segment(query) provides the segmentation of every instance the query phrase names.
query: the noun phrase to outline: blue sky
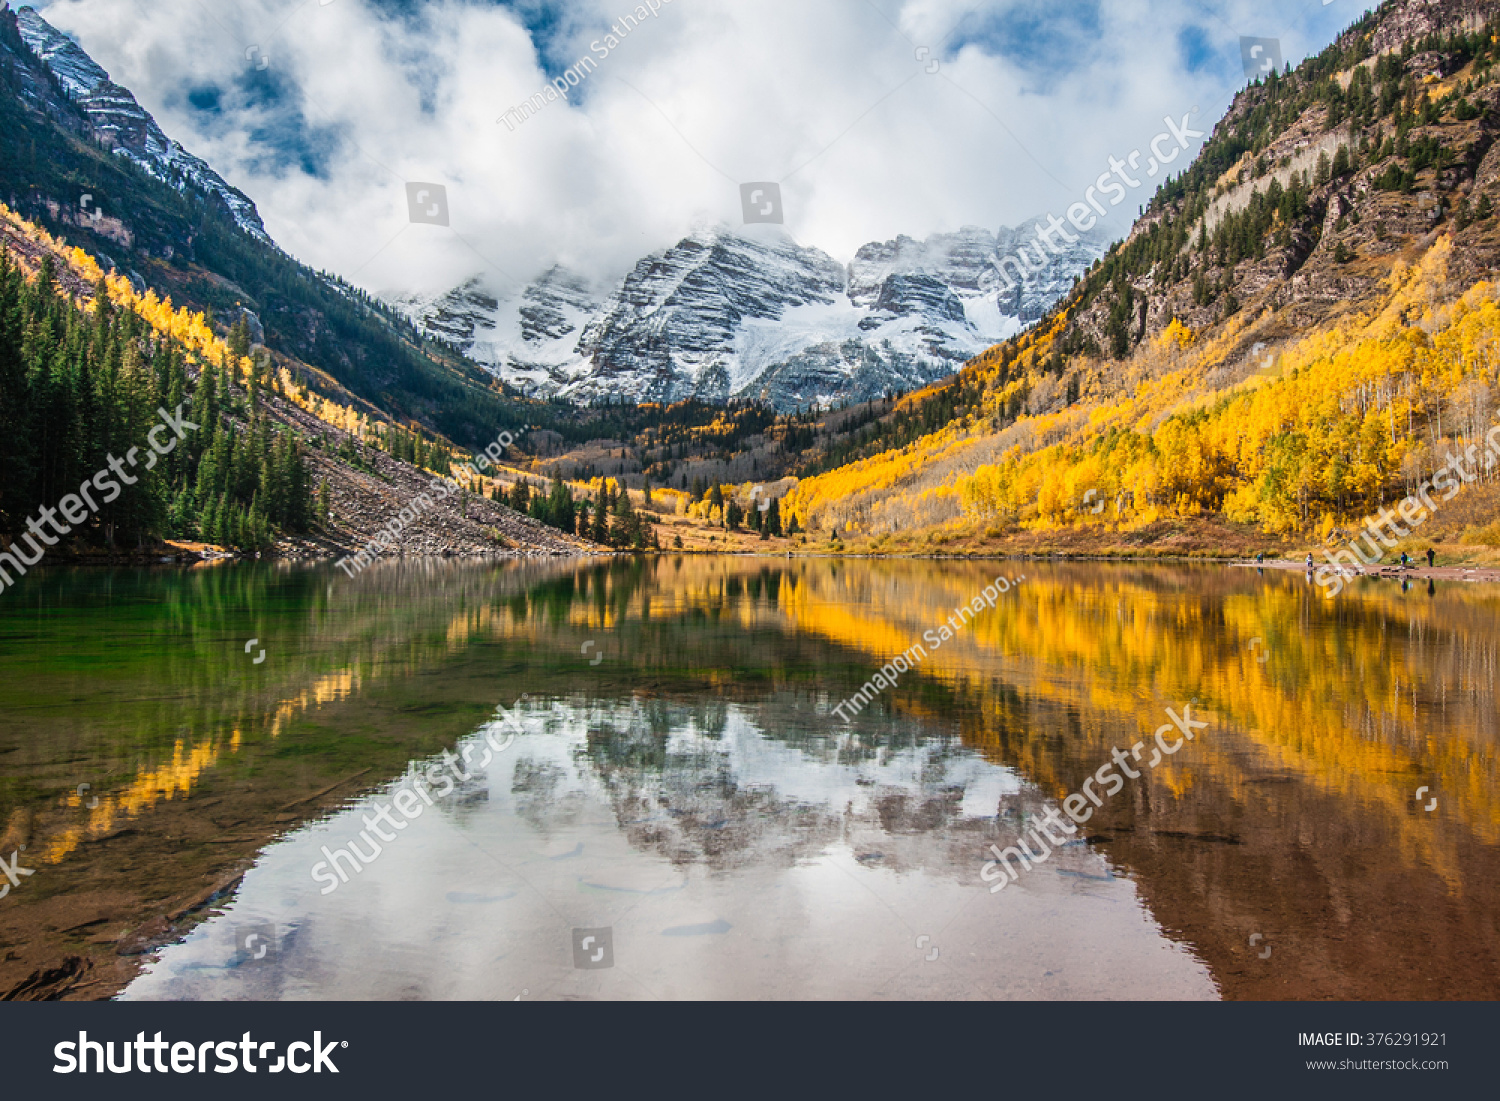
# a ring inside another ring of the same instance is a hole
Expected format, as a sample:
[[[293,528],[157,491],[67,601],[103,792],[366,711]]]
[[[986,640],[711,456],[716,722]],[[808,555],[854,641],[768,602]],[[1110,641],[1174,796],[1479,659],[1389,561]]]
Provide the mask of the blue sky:
[[[1126,156],[1194,107],[1214,122],[1244,82],[1238,36],[1277,37],[1288,62],[1320,49],[1366,8],[1353,0],[992,0],[654,0],[658,9],[601,58],[592,48],[636,6],[623,0],[312,0],[54,0],[42,10],[154,112],[165,129],[255,199],[273,236],[294,254],[380,292],[442,289],[479,270],[523,280],[560,261],[607,281],[644,254],[708,223],[739,224],[739,183],[776,180],[783,190],[788,232],[846,262],[862,243],[979,225],[993,230],[1050,211],[1062,214],[1115,156]],[[404,182],[440,182],[449,192],[452,232],[409,225]],[[499,123],[502,115],[591,53],[598,68],[516,129]],[[1148,195],[1136,192],[1120,210],[1132,214]]]

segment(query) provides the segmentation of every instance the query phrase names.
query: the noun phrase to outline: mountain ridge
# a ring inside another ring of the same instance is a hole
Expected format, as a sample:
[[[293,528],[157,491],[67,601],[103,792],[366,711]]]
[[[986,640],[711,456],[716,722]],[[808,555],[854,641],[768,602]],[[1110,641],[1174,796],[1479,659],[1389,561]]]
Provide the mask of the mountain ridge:
[[[555,265],[520,293],[503,296],[476,277],[433,299],[410,296],[395,300],[409,317],[527,394],[586,402],[621,399],[648,402],[762,400],[781,411],[870,400],[890,392],[921,387],[953,373],[972,357],[1040,315],[1106,250],[1103,231],[1085,235],[1019,282],[1001,289],[987,276],[1014,242],[1029,239],[1040,218],[994,234],[973,225],[918,241],[906,236],[862,246],[847,266],[818,249],[799,245],[778,226],[704,227],[641,260],[605,294],[596,291],[580,276]]]
[[[155,177],[180,189],[190,185],[217,199],[241,229],[268,244],[273,244],[252,201],[215,172],[208,164],[165,135],[152,116],[136,100],[131,91],[111,81],[109,74],[70,38],[52,26],[30,6],[23,6],[15,11],[18,30],[25,44],[58,78],[65,92],[90,117],[96,137],[107,138],[112,152],[133,162]]]
[[[254,208],[201,161],[165,136],[129,93],[102,78],[105,70],[33,12],[18,13],[0,6],[0,130],[0,199],[28,220],[84,248],[107,270],[116,268],[137,286],[209,314],[222,334],[242,315],[277,364],[334,401],[360,403],[402,423],[415,422],[464,446],[483,446],[503,429],[519,429],[535,408],[447,347],[422,335],[398,311],[331,274],[313,271],[280,249],[249,220]],[[79,103],[67,88],[97,89],[101,102]]]

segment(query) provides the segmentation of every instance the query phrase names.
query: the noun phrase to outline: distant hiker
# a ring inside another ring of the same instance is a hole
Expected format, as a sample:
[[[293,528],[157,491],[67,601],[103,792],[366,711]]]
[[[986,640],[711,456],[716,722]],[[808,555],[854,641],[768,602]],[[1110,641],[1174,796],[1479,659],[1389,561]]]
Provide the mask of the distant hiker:
[[[1400,563],[1403,570],[1408,568],[1409,560],[1409,556],[1407,552],[1402,552],[1400,556]]]
[[[1429,548],[1426,554],[1430,570],[1435,564],[1435,549]]]
[[[1306,558],[1306,567],[1310,572],[1313,568],[1314,564],[1313,554],[1309,552]]]
[[[1257,564],[1262,564],[1264,560],[1264,552],[1259,552],[1256,556],[1256,560]]]

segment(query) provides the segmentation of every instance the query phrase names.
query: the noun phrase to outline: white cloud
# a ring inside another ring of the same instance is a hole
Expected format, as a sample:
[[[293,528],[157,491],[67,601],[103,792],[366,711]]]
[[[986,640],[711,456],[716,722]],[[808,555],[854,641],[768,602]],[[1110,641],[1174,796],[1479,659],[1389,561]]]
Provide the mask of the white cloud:
[[[1123,0],[1051,14],[1039,0],[1004,0],[972,10],[971,0],[672,0],[628,35],[566,101],[553,103],[512,132],[497,118],[546,84],[535,41],[512,9],[477,0],[431,0],[408,18],[384,17],[365,0],[245,0],[230,6],[207,0],[56,0],[43,11],[137,96],[164,128],[256,200],[271,235],[301,259],[380,291],[443,289],[485,268],[527,279],[556,261],[608,279],[703,221],[739,224],[739,181],[781,180],[789,232],[845,261],[863,242],[979,225],[992,229],[1050,210],[1061,214],[1115,157],[1137,148],[1196,103],[1216,119],[1238,79],[1238,34],[1281,35],[1288,60],[1316,49],[1358,13],[1347,0],[1325,7],[1298,0],[1221,4],[1217,18],[1192,0]],[[626,10],[629,0],[569,0],[563,36],[543,43],[553,61],[584,57]],[[406,180],[442,182],[449,191],[452,228],[408,224]],[[310,139],[325,165],[318,176],[276,154],[262,133]],[[1191,72],[1177,36],[1193,24],[1217,58]],[[916,50],[947,42],[939,73],[929,75]],[[219,88],[219,113],[203,111],[188,96]],[[270,102],[255,90],[270,76],[281,82],[283,98]],[[1121,209],[1130,215],[1148,196],[1142,188]],[[253,72],[261,55],[271,58],[267,74]]]

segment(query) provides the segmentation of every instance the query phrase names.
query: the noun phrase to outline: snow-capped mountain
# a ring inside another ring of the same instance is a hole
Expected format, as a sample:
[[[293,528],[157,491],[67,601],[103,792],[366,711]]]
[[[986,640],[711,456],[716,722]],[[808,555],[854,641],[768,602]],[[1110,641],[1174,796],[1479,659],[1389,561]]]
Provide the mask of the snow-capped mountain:
[[[637,264],[582,333],[577,350],[591,369],[569,389],[585,400],[623,394],[664,402],[694,396],[717,402],[742,393],[759,377],[777,352],[765,350],[766,339],[779,336],[808,314],[821,318],[837,309],[844,284],[843,268],[819,250],[801,248],[780,232],[758,227],[742,236],[719,230],[703,230]]]
[[[1106,248],[1103,234],[1088,235],[1039,264],[1034,258],[1024,282],[997,278],[995,264],[1014,247],[1035,241],[1035,221],[996,235],[976,226],[918,241],[908,237],[862,247],[847,268],[818,249],[799,246],[778,226],[703,229],[642,260],[613,288],[592,288],[578,276],[556,266],[520,292],[504,293],[475,279],[436,299],[405,298],[397,303],[429,331],[448,340],[504,380],[533,394],[589,400],[673,401],[693,397],[719,402],[735,397],[759,397],[782,409],[875,397],[890,390],[915,388],[955,372],[965,361],[1036,320]]]
[[[996,254],[1004,258],[1015,257],[1021,264],[990,269],[985,285],[1000,288],[996,302],[1003,313],[1017,317],[1026,325],[1043,318],[1051,307],[1071,290],[1076,277],[1083,275],[1095,261],[1106,253],[1114,235],[1102,226],[1086,233],[1068,232],[1078,239],[1072,243],[1053,235],[1055,250],[1049,254],[1038,241],[1038,229],[1047,223],[1044,218],[1033,218],[1012,229],[1002,229],[996,237]],[[1028,273],[1018,282],[1014,276],[1019,266]]]
[[[603,305],[584,279],[556,266],[518,293],[504,298],[477,277],[436,298],[410,295],[393,298],[393,304],[435,336],[443,339],[518,388],[534,394],[559,394],[581,379],[585,364],[576,350],[582,333]]]
[[[15,11],[18,29],[24,43],[55,76],[69,98],[85,112],[97,136],[107,142],[114,153],[127,158],[152,175],[180,190],[189,186],[218,199],[241,228],[264,242],[271,243],[253,202],[179,144],[168,138],[130,91],[110,81],[109,74],[70,39],[28,6]]]

